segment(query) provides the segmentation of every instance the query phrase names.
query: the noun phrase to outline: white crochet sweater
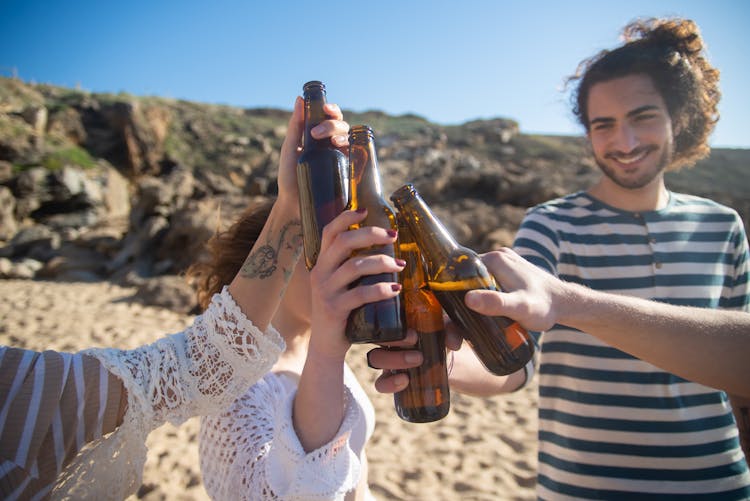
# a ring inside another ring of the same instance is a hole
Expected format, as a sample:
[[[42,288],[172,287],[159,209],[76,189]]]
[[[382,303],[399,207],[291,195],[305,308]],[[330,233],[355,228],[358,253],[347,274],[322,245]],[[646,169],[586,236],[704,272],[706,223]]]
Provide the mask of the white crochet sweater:
[[[327,444],[306,454],[294,430],[292,419],[293,404],[298,382],[296,376],[282,373],[270,373],[252,387],[223,413],[202,418],[200,434],[200,461],[205,487],[211,497],[218,500],[337,500],[356,487],[359,480],[364,446],[373,432],[375,417],[372,404],[349,367],[345,365],[344,380],[346,391],[344,419],[335,437]],[[366,499],[373,499],[368,489]]]
[[[54,499],[106,499],[121,500],[133,493],[140,486],[146,455],[145,441],[148,433],[168,421],[176,425],[193,416],[214,413],[224,409],[269,371],[285,347],[284,342],[275,330],[261,331],[243,314],[225,287],[221,293],[214,295],[209,308],[184,331],[161,339],[150,345],[127,351],[112,349],[92,349],[84,352],[97,358],[107,370],[121,378],[128,393],[128,407],[122,424],[116,431],[86,446],[62,473],[52,493]]]

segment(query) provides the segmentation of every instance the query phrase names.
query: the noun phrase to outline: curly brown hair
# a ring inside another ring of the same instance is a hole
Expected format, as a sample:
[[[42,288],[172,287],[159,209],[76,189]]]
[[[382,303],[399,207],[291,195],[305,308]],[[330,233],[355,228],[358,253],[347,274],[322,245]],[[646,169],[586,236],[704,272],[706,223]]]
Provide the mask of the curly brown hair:
[[[665,101],[675,133],[674,142],[674,159],[668,170],[675,170],[688,166],[707,156],[710,150],[707,140],[719,118],[718,105],[721,95],[718,87],[719,70],[711,66],[705,56],[705,45],[697,25],[692,20],[680,19],[660,19],[650,18],[633,21],[624,28],[622,34],[625,43],[614,50],[604,50],[580,63],[575,74],[567,79],[567,84],[578,83],[571,96],[574,114],[588,132],[588,99],[591,88],[594,84],[634,74],[644,74],[649,76]]]
[[[270,214],[274,201],[270,200],[257,203],[247,208],[236,221],[226,230],[217,232],[206,244],[209,256],[207,260],[197,262],[190,266],[186,273],[188,278],[197,290],[198,301],[201,309],[205,310],[214,294],[221,291],[222,287],[229,284],[237,274],[242,266],[249,252],[256,242]]]

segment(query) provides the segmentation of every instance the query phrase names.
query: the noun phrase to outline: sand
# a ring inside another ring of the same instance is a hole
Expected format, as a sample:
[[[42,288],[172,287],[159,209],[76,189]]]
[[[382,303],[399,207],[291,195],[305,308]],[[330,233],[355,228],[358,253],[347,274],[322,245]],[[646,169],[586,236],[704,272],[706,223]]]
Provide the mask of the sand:
[[[392,396],[376,393],[372,384],[378,373],[366,366],[364,354],[372,346],[354,346],[347,359],[375,405],[377,420],[374,436],[367,449],[370,466],[369,482],[374,495],[381,500],[533,500],[536,478],[537,389],[535,383],[515,394],[490,398],[478,398],[452,394],[450,415],[434,424],[413,424],[402,421],[394,413]],[[131,300],[136,290],[105,283],[69,283],[11,280],[0,280],[0,344],[39,350],[75,351],[94,346],[129,348],[152,342],[163,335],[178,332],[190,324],[193,317],[158,308],[144,306]],[[192,418],[178,428],[167,424],[151,433],[148,439],[149,452],[141,489],[130,499],[165,500],[208,500],[201,481],[197,445],[198,419]]]

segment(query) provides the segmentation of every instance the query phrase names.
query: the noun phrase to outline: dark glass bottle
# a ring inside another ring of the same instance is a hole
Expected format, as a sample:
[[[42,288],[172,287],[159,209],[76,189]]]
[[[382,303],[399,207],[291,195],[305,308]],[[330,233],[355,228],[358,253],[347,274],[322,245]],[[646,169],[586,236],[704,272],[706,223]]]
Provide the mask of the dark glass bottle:
[[[492,317],[479,314],[465,305],[464,298],[467,291],[475,289],[500,290],[496,282],[476,253],[469,248],[459,245],[431,211],[412,185],[405,185],[394,192],[391,197],[399,212],[411,229],[425,260],[429,286],[450,318],[463,329],[466,340],[487,369],[497,375],[506,375],[523,368],[533,355],[534,345],[528,333],[517,323],[505,317]]]
[[[395,212],[390,204],[382,195],[373,132],[370,127],[363,125],[351,127],[349,135],[349,203],[347,208],[353,210],[367,208],[367,216],[355,227],[374,226],[395,230],[397,226]],[[405,338],[406,333],[400,296],[389,299],[366,304],[352,311],[348,319],[346,331],[347,338],[353,343],[376,343],[400,340]],[[350,286],[369,285],[384,282],[398,282],[398,273],[384,273],[363,276]],[[385,254],[392,257],[397,257],[397,243],[356,250],[355,255]]]
[[[303,85],[304,109],[304,125],[303,150],[298,160],[297,169],[297,176],[305,260],[307,268],[311,269],[316,263],[320,247],[322,231],[327,224],[342,212],[347,202],[347,190],[346,177],[348,173],[348,163],[345,155],[331,145],[329,138],[318,140],[312,137],[311,129],[328,118],[322,109],[326,101],[326,93],[324,83],[317,81],[310,81]]]
[[[421,366],[405,370],[409,377],[409,384],[406,389],[394,394],[394,403],[397,414],[406,422],[421,423],[436,421],[446,416],[450,408],[450,396],[446,361],[445,334],[442,307],[427,286],[422,258],[418,247],[408,226],[398,214],[399,248],[401,258],[407,262],[401,274],[402,292],[407,327],[414,329],[418,335],[417,349],[422,352],[424,360]]]

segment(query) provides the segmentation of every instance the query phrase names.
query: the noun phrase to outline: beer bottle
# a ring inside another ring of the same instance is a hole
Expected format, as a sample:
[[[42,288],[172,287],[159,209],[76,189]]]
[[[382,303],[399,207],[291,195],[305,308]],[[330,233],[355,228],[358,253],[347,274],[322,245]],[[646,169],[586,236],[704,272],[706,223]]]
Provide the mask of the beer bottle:
[[[510,374],[524,367],[531,358],[534,350],[533,342],[526,331],[517,323],[505,317],[493,317],[482,315],[467,307],[463,299],[467,291],[475,289],[500,290],[494,278],[474,251],[458,244],[432,212],[413,186],[408,184],[393,192],[391,199],[411,229],[422,253],[426,264],[428,285],[450,318],[463,329],[466,340],[488,371],[498,375]]]
[[[417,331],[418,337],[416,348],[422,352],[424,359],[421,366],[405,370],[409,377],[409,384],[405,389],[394,394],[394,406],[399,417],[408,422],[421,423],[436,421],[446,416],[450,407],[448,376],[446,365],[445,334],[442,307],[433,294],[427,287],[421,254],[408,226],[398,213],[399,243],[400,256],[407,262],[401,273],[402,292],[407,326]]]
[[[353,227],[378,226],[387,229],[397,230],[395,212],[391,205],[382,195],[373,132],[366,124],[351,127],[349,135],[349,198],[348,209],[355,210],[366,207],[367,214],[364,220]],[[405,326],[403,322],[403,310],[400,295],[389,299],[365,304],[352,311],[348,318],[346,334],[351,343],[377,343],[404,339],[406,334]],[[398,272],[362,276],[350,286],[370,285],[382,282],[398,282]],[[385,254],[392,257],[397,257],[397,243],[357,250],[353,255]]]
[[[306,265],[309,270],[315,265],[320,249],[322,231],[325,225],[341,213],[347,203],[346,180],[348,165],[346,156],[341,152],[332,146],[328,138],[319,140],[312,137],[311,129],[327,118],[323,110],[326,100],[325,85],[319,81],[310,81],[303,85],[304,109],[304,123],[303,150],[298,160],[297,169],[297,176],[304,251]]]

